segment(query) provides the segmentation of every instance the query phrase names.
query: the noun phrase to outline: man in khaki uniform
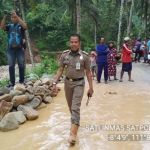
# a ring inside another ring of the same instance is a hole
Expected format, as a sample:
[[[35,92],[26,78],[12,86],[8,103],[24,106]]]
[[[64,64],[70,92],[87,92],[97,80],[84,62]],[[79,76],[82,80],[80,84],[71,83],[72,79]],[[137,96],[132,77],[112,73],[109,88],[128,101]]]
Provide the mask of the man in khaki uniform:
[[[55,80],[55,82],[53,82],[53,93],[56,89],[56,85],[59,79],[63,72],[64,68],[66,69],[66,78],[64,84],[65,82],[65,94],[68,105],[71,115],[71,129],[69,139],[68,138],[69,143],[74,144],[76,140],[76,137],[79,125],[80,125],[80,108],[83,95],[84,91],[85,83],[84,77],[86,72],[86,74],[89,84],[89,88],[88,93],[89,93],[91,97],[93,93],[92,79],[90,71],[90,66],[88,54],[86,52],[79,50],[79,49],[81,45],[81,39],[79,35],[77,34],[72,34],[70,38],[70,44],[71,50],[67,50],[63,52],[60,58],[59,63],[59,67]]]

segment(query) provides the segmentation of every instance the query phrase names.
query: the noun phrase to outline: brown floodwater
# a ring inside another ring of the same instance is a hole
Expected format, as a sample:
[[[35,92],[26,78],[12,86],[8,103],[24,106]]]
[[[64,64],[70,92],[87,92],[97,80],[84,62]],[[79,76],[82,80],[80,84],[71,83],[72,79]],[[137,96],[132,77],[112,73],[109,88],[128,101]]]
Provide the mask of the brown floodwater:
[[[150,125],[150,76],[150,66],[141,63],[139,64],[133,64],[133,79],[136,81],[133,83],[128,81],[126,72],[123,79],[124,81],[122,84],[117,81],[110,81],[108,85],[103,83],[97,84],[96,81],[93,81],[94,89],[94,94],[89,103],[88,107],[86,107],[86,102],[87,98],[86,93],[88,89],[88,83],[86,83],[85,92],[82,103],[81,110],[81,124],[80,128],[78,132],[77,141],[76,145],[72,147],[67,142],[70,126],[70,116],[65,97],[63,89],[63,84],[59,84],[62,90],[59,92],[58,96],[54,98],[54,103],[48,104],[46,108],[39,110],[39,119],[32,121],[28,121],[24,124],[20,125],[18,129],[8,132],[0,132],[0,150],[150,150],[150,139],[148,134],[150,134],[149,129],[145,129],[146,131],[125,131],[125,125],[143,125],[144,127]],[[108,127],[115,125],[114,132],[110,128],[109,131],[104,131],[101,127]],[[113,139],[109,142],[109,134],[113,135]],[[117,138],[120,136],[126,138],[124,142],[122,138]],[[115,92],[118,94],[109,94],[109,92]],[[131,141],[134,137],[137,141]],[[120,70],[120,66],[118,66],[118,73]],[[121,134],[116,137],[114,134]],[[142,141],[142,136],[146,139]],[[122,125],[122,131],[120,131]],[[114,141],[115,138],[118,141]]]

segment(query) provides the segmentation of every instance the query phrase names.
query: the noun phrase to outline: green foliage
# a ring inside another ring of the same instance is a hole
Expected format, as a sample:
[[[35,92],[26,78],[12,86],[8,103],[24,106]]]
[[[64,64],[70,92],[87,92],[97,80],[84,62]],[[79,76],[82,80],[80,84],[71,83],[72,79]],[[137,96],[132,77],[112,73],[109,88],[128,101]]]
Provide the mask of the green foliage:
[[[40,64],[37,65],[33,68],[35,69],[29,70],[26,71],[26,75],[30,74],[31,73],[37,74],[40,78],[41,77],[43,73],[52,74],[56,74],[56,73],[58,69],[58,62],[54,59],[50,59],[48,56],[44,55],[42,57],[43,59]]]
[[[45,39],[41,38],[41,39],[36,38],[38,39],[35,39],[35,44],[38,49],[38,50],[43,51],[44,51],[49,49],[49,43],[47,43],[46,44]]]
[[[1,44],[0,49],[0,65],[6,65],[7,63],[6,51],[7,45],[7,35],[5,31],[0,30],[0,46]]]
[[[5,80],[1,80],[0,83],[0,87],[2,87],[6,85],[9,81],[9,79],[3,79]]]

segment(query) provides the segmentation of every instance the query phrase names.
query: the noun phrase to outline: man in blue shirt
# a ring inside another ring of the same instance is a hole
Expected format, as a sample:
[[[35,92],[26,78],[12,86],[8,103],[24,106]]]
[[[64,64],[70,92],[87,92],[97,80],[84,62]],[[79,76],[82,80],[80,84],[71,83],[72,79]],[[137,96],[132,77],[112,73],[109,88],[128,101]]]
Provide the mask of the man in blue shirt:
[[[108,69],[107,56],[109,52],[108,47],[105,43],[105,39],[103,38],[100,39],[100,44],[98,44],[96,48],[97,58],[98,67],[97,80],[99,84],[101,81],[101,76],[103,68],[104,68],[104,74],[105,84],[109,83],[108,82]]]

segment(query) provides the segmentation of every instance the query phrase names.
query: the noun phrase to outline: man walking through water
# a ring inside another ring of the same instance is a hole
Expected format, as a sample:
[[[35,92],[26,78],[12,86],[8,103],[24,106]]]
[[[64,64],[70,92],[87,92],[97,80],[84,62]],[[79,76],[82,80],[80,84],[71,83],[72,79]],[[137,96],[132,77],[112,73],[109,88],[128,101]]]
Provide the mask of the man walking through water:
[[[53,91],[54,93],[56,89],[56,85],[63,72],[64,68],[66,69],[65,74],[66,74],[66,78],[64,82],[65,95],[66,97],[67,102],[71,115],[71,124],[70,135],[68,141],[71,144],[75,144],[78,130],[80,123],[80,108],[83,95],[84,91],[85,83],[84,77],[86,72],[86,74],[89,85],[88,95],[89,93],[91,97],[93,93],[92,77],[91,76],[89,59],[88,55],[86,52],[82,51],[79,49],[81,45],[81,40],[80,35],[76,34],[72,34],[70,38],[70,44],[71,50],[67,50],[63,52],[60,58],[59,63],[59,68],[57,72],[56,77],[53,83],[52,93]]]

